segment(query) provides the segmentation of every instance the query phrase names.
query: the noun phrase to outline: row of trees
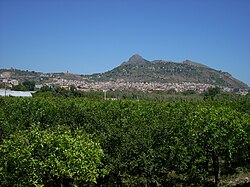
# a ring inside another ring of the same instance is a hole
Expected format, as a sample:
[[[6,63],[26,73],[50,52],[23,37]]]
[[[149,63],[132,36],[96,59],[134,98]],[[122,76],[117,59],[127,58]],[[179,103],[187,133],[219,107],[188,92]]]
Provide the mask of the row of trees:
[[[213,100],[185,102],[180,101],[172,102],[132,101],[125,100],[107,101],[85,99],[39,98],[7,98],[0,98],[0,131],[1,135],[0,146],[0,186],[78,186],[90,185],[107,186],[170,186],[193,185],[204,186],[214,180],[215,184],[220,184],[220,176],[235,173],[239,167],[249,169],[250,157],[250,103],[247,97],[243,97],[239,100],[211,101]]]
[[[223,92],[220,88],[216,87],[214,88],[209,88],[206,92],[202,93],[198,93],[193,90],[189,90],[182,92],[177,92],[173,89],[165,91],[155,90],[151,92],[134,90],[127,90],[121,91],[117,90],[113,91],[111,90],[106,92],[106,98],[111,99],[123,99],[142,100],[161,101],[166,100],[170,101],[177,100],[213,100],[220,99],[224,97],[231,98],[229,99],[234,99],[240,95],[231,93]],[[104,99],[104,93],[101,91],[94,91],[86,92],[80,91],[74,86],[72,86],[67,90],[63,88],[55,86],[55,87],[44,86],[36,93],[32,95],[35,97],[51,97],[72,98],[76,98],[81,97],[93,99]]]

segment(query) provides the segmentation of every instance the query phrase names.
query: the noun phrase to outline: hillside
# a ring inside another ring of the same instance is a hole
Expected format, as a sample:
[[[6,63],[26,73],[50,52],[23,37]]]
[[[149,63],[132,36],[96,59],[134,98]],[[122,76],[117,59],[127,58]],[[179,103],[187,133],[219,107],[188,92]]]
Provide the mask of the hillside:
[[[53,78],[56,78],[70,80],[83,80],[83,79],[80,75],[69,73],[62,73],[64,72],[58,73],[45,73],[32,71],[15,69],[16,68],[12,68],[8,69],[0,69],[0,79],[6,79],[4,78],[11,79],[15,79],[21,82],[25,80],[29,80],[34,81],[37,83],[39,83],[52,82]]]
[[[137,54],[130,57],[128,61],[124,62],[119,66],[109,71],[102,73],[95,74],[87,76],[89,80],[96,81],[115,81],[136,82],[149,82],[172,83],[190,82],[199,83],[203,83],[236,88],[248,88],[248,85],[232,77],[229,73],[216,70],[199,63],[188,60],[181,62],[175,62],[160,60],[148,61]]]

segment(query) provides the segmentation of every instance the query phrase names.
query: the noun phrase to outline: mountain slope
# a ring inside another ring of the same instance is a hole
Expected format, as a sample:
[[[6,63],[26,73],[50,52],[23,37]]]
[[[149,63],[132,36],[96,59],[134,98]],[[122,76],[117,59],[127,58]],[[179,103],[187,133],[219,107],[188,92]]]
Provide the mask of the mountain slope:
[[[102,73],[95,74],[88,76],[89,80],[96,81],[114,81],[137,82],[151,82],[170,83],[174,83],[189,82],[211,84],[221,86],[236,88],[248,88],[248,85],[238,80],[233,77],[228,73],[215,70],[204,65],[199,63],[188,60],[184,61],[180,63],[160,60],[149,61],[136,54],[129,58],[128,62],[124,62],[119,66],[112,70]]]

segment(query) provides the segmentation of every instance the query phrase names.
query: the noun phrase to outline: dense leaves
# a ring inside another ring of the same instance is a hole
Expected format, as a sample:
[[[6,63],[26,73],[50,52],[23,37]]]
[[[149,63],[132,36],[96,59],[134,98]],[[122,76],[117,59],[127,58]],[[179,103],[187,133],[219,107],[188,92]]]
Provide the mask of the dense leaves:
[[[32,127],[27,130],[14,133],[8,140],[4,140],[0,148],[0,153],[1,157],[0,164],[0,179],[3,186],[16,186],[14,185],[23,186],[52,186],[57,184],[66,185],[73,185],[96,182],[96,179],[106,173],[105,169],[98,168],[102,165],[101,160],[104,154],[99,144],[92,141],[86,133],[78,133],[74,135],[69,130],[64,128],[55,130],[55,131],[40,130],[36,127]]]
[[[47,143],[46,135],[51,136],[50,142],[60,142],[50,144],[51,151],[67,140],[74,143],[74,149],[66,146],[72,154],[82,149],[95,155],[93,162],[86,161],[87,170],[73,164],[72,169],[65,164],[71,159],[62,155],[50,156],[52,162],[59,160],[60,166],[64,170],[59,172],[51,166],[46,170],[45,181],[48,181],[49,176],[53,176],[53,185],[58,185],[63,181],[68,184],[84,184],[96,181],[98,186],[165,186],[194,185],[203,186],[212,181],[220,183],[220,175],[226,175],[236,172],[239,167],[249,168],[250,154],[250,104],[248,96],[232,99],[218,99],[202,101],[182,101],[168,102],[134,101],[123,100],[109,101],[84,99],[40,98],[0,98],[0,120],[1,146],[7,150],[6,145],[14,145],[11,147],[17,147],[23,139],[29,139],[33,132],[38,132],[40,138],[33,138],[30,143],[38,153],[47,154],[39,145]],[[90,173],[95,171],[94,167],[98,172],[91,180],[85,177]],[[9,175],[13,179],[19,175],[13,176],[5,170],[0,176],[4,178]],[[86,137],[87,142],[97,146],[87,146],[81,138]],[[21,176],[25,183],[31,185],[28,179]],[[44,181],[41,173],[37,172],[40,181]],[[45,164],[47,156],[39,161]],[[5,168],[5,162],[1,162],[0,168]],[[76,170],[81,177],[72,175]],[[5,155],[6,159],[13,159],[11,155]],[[68,138],[63,139],[64,130]],[[29,173],[29,167],[22,171]],[[58,130],[58,125],[66,127]],[[93,143],[100,142],[100,147]],[[51,186],[52,184],[48,182],[44,185]],[[104,159],[100,149],[103,149]],[[37,128],[33,129],[33,123]],[[48,153],[54,155],[53,151]],[[106,169],[102,171],[101,167]]]

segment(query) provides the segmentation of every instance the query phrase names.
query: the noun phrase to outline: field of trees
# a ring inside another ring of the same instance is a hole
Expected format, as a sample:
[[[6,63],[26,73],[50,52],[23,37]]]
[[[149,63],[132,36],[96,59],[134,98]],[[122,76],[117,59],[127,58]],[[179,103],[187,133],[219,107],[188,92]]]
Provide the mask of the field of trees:
[[[250,174],[250,96],[211,98],[195,100],[187,100],[179,99],[175,101],[131,100],[121,99],[117,101],[76,97],[67,98],[61,97],[44,97],[29,98],[0,97],[0,186],[199,186],[228,185],[224,179],[241,173]],[[249,184],[248,175],[242,185]]]

